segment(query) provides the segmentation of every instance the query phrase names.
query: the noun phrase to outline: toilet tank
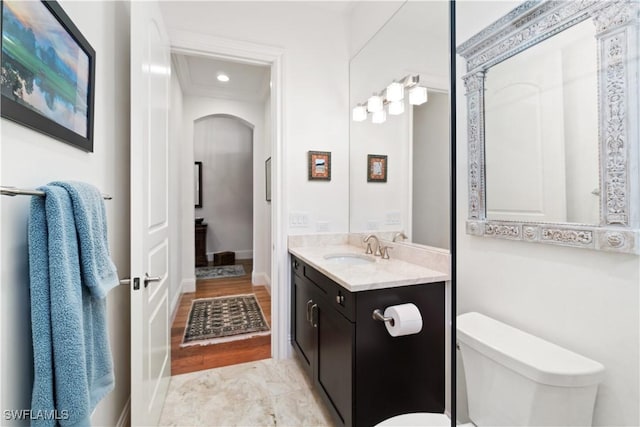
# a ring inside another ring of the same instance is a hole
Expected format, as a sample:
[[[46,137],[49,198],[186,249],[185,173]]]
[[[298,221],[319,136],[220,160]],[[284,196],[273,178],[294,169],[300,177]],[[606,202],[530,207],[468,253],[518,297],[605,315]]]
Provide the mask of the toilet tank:
[[[461,351],[466,379],[469,417],[476,426],[591,426],[597,388],[604,375],[604,365],[532,335],[476,312],[470,312],[457,316],[457,340]]]

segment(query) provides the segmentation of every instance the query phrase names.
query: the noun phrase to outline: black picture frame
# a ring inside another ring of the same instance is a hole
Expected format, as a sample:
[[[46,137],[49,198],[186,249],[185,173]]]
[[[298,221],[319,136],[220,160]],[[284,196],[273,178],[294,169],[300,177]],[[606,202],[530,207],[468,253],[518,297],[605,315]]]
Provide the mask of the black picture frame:
[[[265,198],[267,202],[271,202],[271,196],[272,192],[271,185],[272,178],[271,173],[271,157],[269,157],[265,162]]]
[[[194,161],[194,198],[195,208],[202,208],[202,193],[203,195],[202,186],[202,161]]]
[[[15,76],[15,79],[4,79],[0,108],[2,117],[20,124],[85,151],[93,153],[95,89],[95,51],[59,4],[55,1],[26,2],[18,0],[3,0],[0,9],[3,42],[1,61],[3,75]],[[11,8],[16,5],[33,8],[33,16],[46,17],[51,26],[39,26],[36,32],[24,22],[18,24]],[[62,53],[50,46],[56,43],[71,47],[86,55],[86,65],[82,54],[76,57],[81,59],[72,64],[61,59]],[[37,98],[48,107],[49,117],[43,112],[44,106],[40,109],[24,97],[25,92],[33,94],[35,85],[38,87]],[[55,37],[56,31],[51,28],[65,31],[69,38]],[[5,43],[12,37],[16,40],[20,37],[20,43]],[[46,50],[38,45],[44,40],[49,47]],[[60,114],[60,108],[65,108],[70,114]],[[38,55],[34,52],[41,48],[46,52]],[[66,124],[59,119],[63,117],[70,121]],[[27,39],[19,36],[31,32]],[[35,66],[39,69],[37,73],[32,72]],[[76,130],[68,126],[72,123]],[[28,82],[26,88],[22,81]]]

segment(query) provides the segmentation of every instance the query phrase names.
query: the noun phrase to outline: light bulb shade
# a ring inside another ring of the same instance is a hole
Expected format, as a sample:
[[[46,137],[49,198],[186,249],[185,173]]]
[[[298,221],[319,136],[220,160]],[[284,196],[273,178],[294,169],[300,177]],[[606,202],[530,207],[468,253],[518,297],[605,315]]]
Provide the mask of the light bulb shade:
[[[420,86],[416,86],[411,88],[409,92],[409,101],[411,105],[420,105],[426,102],[428,98],[427,93],[427,88]]]
[[[400,101],[400,100],[404,99],[404,84],[397,82],[392,82],[386,89],[386,99],[390,102]]]
[[[388,106],[388,110],[390,115],[399,115],[403,113],[405,109],[404,103],[403,99],[398,101],[394,101],[389,103]]]
[[[359,122],[363,121],[367,119],[367,110],[366,106],[362,105],[357,105],[359,106],[354,107],[352,111],[352,117],[353,121]]]
[[[386,112],[383,108],[382,110],[376,112],[372,114],[372,123],[381,124],[379,123],[384,123],[386,120]]]
[[[370,112],[374,113],[383,110],[383,101],[381,97],[376,95],[373,95],[368,99],[367,104],[367,110]]]

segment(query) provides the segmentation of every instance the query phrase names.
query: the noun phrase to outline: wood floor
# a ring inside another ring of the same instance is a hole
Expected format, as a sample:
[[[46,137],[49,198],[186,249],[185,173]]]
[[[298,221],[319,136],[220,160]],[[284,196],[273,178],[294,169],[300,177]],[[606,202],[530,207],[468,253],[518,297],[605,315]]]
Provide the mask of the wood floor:
[[[271,326],[271,298],[265,286],[251,286],[252,260],[237,260],[235,264],[243,264],[246,275],[238,277],[202,280],[197,280],[195,293],[186,293],[182,295],[176,316],[171,329],[172,362],[171,373],[174,375],[269,358],[271,357],[271,336],[269,335],[205,346],[192,346],[180,348],[192,300],[196,298],[204,298],[254,293],[261,307],[270,326]]]

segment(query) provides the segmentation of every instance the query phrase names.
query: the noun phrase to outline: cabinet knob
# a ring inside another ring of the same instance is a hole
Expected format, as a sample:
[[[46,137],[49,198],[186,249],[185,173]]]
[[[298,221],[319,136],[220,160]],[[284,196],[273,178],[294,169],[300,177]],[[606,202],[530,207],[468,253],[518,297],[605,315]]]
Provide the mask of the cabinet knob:
[[[336,295],[336,302],[341,305],[345,304],[344,303],[344,296],[340,294]]]

